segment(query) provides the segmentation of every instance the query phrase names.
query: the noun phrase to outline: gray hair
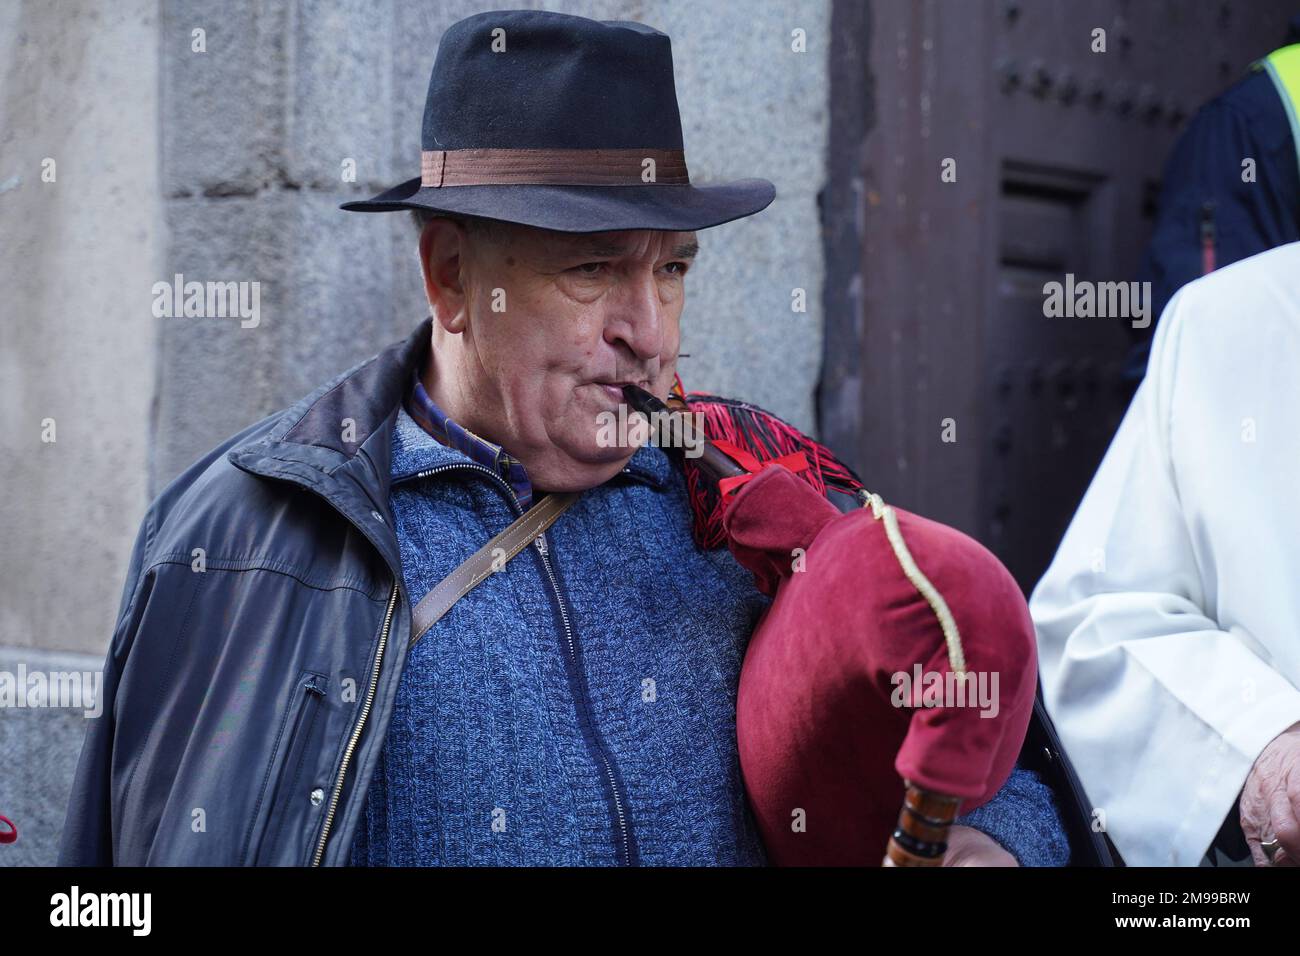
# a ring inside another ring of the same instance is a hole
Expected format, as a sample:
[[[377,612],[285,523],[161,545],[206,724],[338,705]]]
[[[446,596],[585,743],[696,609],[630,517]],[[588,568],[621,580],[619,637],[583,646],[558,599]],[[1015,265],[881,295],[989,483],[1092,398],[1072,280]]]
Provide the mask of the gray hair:
[[[469,235],[491,241],[503,239],[505,235],[505,230],[500,222],[489,218],[465,214],[453,213],[424,208],[411,208],[410,213],[417,235],[421,234],[426,224],[436,218],[446,218],[461,225]]]

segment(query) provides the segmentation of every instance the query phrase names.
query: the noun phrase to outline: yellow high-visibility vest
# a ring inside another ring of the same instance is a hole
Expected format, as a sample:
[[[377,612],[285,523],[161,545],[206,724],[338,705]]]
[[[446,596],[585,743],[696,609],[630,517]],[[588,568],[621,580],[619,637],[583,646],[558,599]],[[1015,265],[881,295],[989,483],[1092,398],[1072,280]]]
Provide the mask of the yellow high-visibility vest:
[[[1276,50],[1251,66],[1256,69],[1262,69],[1267,72],[1274,85],[1283,104],[1291,129],[1298,156],[1300,159],[1300,42]]]

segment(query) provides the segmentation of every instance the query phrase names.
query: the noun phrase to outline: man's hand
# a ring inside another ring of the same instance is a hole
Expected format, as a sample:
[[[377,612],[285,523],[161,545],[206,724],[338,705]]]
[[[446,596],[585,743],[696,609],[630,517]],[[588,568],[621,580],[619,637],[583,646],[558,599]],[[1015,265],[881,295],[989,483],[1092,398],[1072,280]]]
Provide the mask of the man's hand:
[[[1300,866],[1300,722],[1272,740],[1258,756],[1247,778],[1240,799],[1240,823],[1256,866]],[[1271,862],[1260,842],[1278,840],[1278,847]]]
[[[962,866],[983,867],[987,866],[1010,867],[1018,866],[1015,857],[982,831],[962,825],[953,825],[949,830],[948,849],[942,866]]]

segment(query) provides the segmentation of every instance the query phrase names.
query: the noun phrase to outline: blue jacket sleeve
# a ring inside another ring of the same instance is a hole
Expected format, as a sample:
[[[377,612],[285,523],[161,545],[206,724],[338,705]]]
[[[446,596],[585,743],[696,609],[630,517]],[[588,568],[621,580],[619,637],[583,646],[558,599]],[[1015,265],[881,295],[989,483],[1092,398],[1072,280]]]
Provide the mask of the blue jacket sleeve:
[[[1014,856],[1021,866],[1043,867],[1069,865],[1070,848],[1052,791],[1034,772],[1017,764],[1007,781],[991,800],[967,814],[958,817],[955,822],[984,832]]]
[[[140,622],[140,612],[143,606],[141,577],[153,530],[154,509],[151,505],[142,521],[134,543],[120,605],[117,624],[106,652],[100,687],[99,715],[89,719],[67,805],[57,861],[58,866],[88,866],[105,867],[114,865],[113,818],[113,770],[118,688],[126,658]]]

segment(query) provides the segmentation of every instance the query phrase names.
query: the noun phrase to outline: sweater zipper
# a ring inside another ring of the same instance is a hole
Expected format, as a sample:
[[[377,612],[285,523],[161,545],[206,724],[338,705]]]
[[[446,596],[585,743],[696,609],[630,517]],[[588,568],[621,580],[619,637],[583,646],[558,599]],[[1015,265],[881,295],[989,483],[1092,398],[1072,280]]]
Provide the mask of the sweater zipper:
[[[369,685],[360,716],[347,745],[328,809],[324,825],[313,856],[311,867],[319,866],[330,831],[340,797],[350,761],[370,711],[376,690],[382,661],[399,590],[399,586],[395,579],[391,592],[383,624]]]
[[[622,865],[634,865],[631,857],[630,838],[623,797],[602,739],[594,725],[588,724],[592,747],[601,762],[612,796],[621,839],[615,848]],[[586,682],[579,666],[572,628],[558,581],[551,564],[544,531],[534,541],[557,602],[573,671],[580,681],[584,697],[586,696]],[[473,463],[445,464],[419,473],[413,477],[423,478],[442,472],[454,470],[470,470],[481,471],[507,492],[517,518],[524,513],[514,489],[502,477],[485,466]],[[584,722],[579,714],[580,729]]]

